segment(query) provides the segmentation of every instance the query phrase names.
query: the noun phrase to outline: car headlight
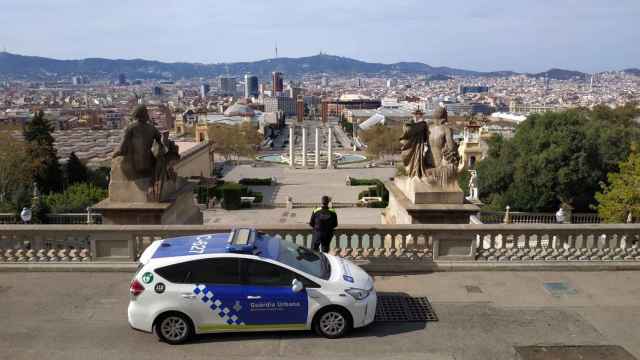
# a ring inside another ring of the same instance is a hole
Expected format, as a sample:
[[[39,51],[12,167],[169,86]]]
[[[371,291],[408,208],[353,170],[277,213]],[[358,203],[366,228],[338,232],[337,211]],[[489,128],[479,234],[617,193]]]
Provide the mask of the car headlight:
[[[371,291],[367,290],[354,288],[350,288],[345,290],[346,293],[350,295],[355,299],[358,300],[362,300],[368,297]]]

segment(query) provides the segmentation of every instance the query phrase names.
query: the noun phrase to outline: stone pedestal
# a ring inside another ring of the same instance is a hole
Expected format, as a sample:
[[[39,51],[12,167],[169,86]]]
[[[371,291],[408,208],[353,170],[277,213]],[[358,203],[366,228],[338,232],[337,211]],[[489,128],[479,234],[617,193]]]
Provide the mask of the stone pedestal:
[[[112,162],[111,177],[109,187],[109,198],[95,205],[92,209],[102,214],[103,223],[111,225],[138,225],[203,224],[203,218],[200,209],[194,201],[193,186],[185,180],[178,177],[176,181],[165,181],[160,196],[160,202],[153,199],[151,178],[142,178],[134,180],[129,180],[126,175],[129,170],[125,167],[122,157],[116,157]]]
[[[386,181],[385,185],[389,192],[389,205],[384,211],[382,220],[383,224],[469,224],[471,215],[477,214],[481,208],[465,201],[464,194],[456,183],[448,188],[435,187],[416,179],[410,179],[406,177],[399,177],[391,181]]]
[[[115,201],[111,199],[104,200],[93,207],[94,210],[102,214],[103,224],[114,225],[162,225],[203,224],[203,217],[199,207],[195,204],[193,194],[193,188],[189,183],[175,193],[173,198],[163,202],[147,202]]]

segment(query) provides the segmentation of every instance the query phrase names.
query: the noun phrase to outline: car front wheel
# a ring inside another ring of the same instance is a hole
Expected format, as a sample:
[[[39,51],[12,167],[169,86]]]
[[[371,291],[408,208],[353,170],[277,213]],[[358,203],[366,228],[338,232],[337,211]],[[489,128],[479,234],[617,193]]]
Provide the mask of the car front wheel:
[[[315,332],[319,335],[332,339],[339,338],[345,335],[351,329],[351,318],[346,310],[339,308],[330,308],[320,312],[315,318],[313,326]]]

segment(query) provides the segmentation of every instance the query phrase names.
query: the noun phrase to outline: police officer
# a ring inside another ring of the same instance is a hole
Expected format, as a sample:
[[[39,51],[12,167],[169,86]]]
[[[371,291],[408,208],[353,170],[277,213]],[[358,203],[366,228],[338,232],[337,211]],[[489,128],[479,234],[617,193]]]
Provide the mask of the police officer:
[[[319,251],[320,246],[323,252],[329,252],[330,243],[333,236],[334,230],[338,225],[336,210],[328,208],[331,200],[328,196],[323,196],[321,200],[322,207],[316,208],[313,212],[309,223],[313,230],[313,238],[312,247],[314,251]]]

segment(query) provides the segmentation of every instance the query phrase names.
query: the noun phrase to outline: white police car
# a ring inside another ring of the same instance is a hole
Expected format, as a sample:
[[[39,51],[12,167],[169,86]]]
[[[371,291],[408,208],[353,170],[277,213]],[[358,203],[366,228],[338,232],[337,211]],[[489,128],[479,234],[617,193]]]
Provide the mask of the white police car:
[[[238,229],[229,233],[182,237],[155,241],[142,254],[139,267],[130,286],[131,298],[128,309],[128,321],[133,328],[149,332],[155,332],[160,339],[172,344],[183,343],[194,334],[219,332],[293,330],[313,330],[329,339],[343,336],[349,329],[368,325],[374,320],[377,300],[372,278],[363,270],[349,261],[327,254],[317,253],[288,241],[268,236],[249,229]]]

